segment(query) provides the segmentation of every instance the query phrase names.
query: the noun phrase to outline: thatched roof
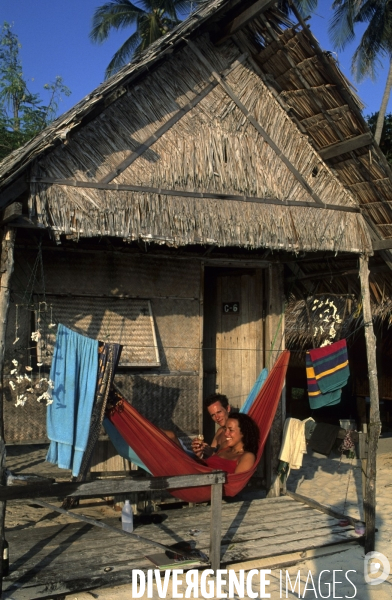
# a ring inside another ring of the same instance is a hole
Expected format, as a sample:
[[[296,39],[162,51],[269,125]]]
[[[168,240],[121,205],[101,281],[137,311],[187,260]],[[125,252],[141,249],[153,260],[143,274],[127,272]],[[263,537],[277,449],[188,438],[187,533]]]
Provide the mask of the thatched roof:
[[[185,22],[150,47],[136,62],[129,64],[24,147],[11,154],[0,166],[0,201],[10,202],[13,186],[22,190],[21,181],[29,180],[25,196],[31,222],[55,233],[89,237],[101,235],[160,241],[171,245],[204,244],[310,251],[371,252],[372,246],[366,223],[370,223],[373,238],[388,237],[392,176],[360,113],[360,104],[331,57],[321,52],[304,24],[293,26],[267,1],[215,0],[204,5]],[[253,19],[243,19],[251,6]]]

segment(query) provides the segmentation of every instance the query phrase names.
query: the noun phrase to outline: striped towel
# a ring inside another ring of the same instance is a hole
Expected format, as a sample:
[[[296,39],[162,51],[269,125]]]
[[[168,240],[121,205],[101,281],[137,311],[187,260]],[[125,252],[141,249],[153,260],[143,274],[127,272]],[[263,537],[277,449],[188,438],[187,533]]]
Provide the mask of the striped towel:
[[[306,365],[309,399],[311,408],[319,408],[322,406],[337,404],[340,400],[341,396],[341,388],[346,384],[350,374],[349,370],[346,340],[343,339],[328,346],[308,351],[306,354]]]

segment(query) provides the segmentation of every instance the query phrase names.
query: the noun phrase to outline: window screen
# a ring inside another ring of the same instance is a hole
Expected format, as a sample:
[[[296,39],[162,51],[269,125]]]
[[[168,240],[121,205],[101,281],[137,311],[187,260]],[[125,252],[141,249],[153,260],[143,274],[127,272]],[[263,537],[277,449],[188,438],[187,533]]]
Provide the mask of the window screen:
[[[47,315],[36,314],[36,328],[40,329],[42,336],[37,345],[37,360],[48,366],[52,358],[56,333],[56,328],[51,329],[48,324],[52,319],[55,324],[61,323],[67,327],[79,333],[103,342],[123,344],[123,348],[120,361],[120,366],[140,367],[149,367],[160,366],[153,316],[150,301],[146,299],[129,299],[70,297],[48,297],[47,298]]]

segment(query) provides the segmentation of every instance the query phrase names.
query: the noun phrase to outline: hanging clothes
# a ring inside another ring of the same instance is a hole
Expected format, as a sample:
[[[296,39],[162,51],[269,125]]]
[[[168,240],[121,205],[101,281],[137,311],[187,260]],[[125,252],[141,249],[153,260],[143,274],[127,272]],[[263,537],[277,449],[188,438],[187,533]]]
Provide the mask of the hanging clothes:
[[[330,345],[320,348],[307,351],[306,356],[306,367],[308,387],[309,402],[312,409],[333,405],[339,403],[341,399],[341,388],[346,385],[350,374],[348,360],[346,340],[343,339]]]
[[[305,422],[294,418],[287,418],[284,426],[282,444],[280,452],[279,459],[281,462],[288,463],[290,469],[297,469],[301,468],[304,454],[306,454]]]
[[[332,450],[334,444],[340,431],[340,427],[335,425],[324,423],[317,423],[315,428],[309,441],[310,447],[316,452],[323,455],[328,456]]]
[[[98,348],[98,373],[95,393],[89,428],[88,440],[78,476],[76,477],[76,481],[84,481],[88,472],[93,452],[101,430],[102,424],[105,414],[108,396],[113,383],[115,373],[121,354],[122,346],[118,344],[110,344],[99,341]]]
[[[51,441],[46,460],[57,465],[61,468],[71,469],[74,476],[78,475],[88,440],[90,422],[97,382],[98,362],[98,341],[74,332],[63,325],[59,323],[50,374],[50,378],[54,384],[52,392],[53,403],[47,406],[47,434]]]

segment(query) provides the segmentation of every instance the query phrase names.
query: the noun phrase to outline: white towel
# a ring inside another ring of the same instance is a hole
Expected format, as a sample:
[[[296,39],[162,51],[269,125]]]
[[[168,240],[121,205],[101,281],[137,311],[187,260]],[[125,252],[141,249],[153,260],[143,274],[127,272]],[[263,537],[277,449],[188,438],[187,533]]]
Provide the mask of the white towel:
[[[290,469],[299,469],[302,465],[303,456],[306,452],[305,427],[305,422],[294,418],[287,418],[284,427],[282,445],[279,458],[281,461],[289,463]]]

